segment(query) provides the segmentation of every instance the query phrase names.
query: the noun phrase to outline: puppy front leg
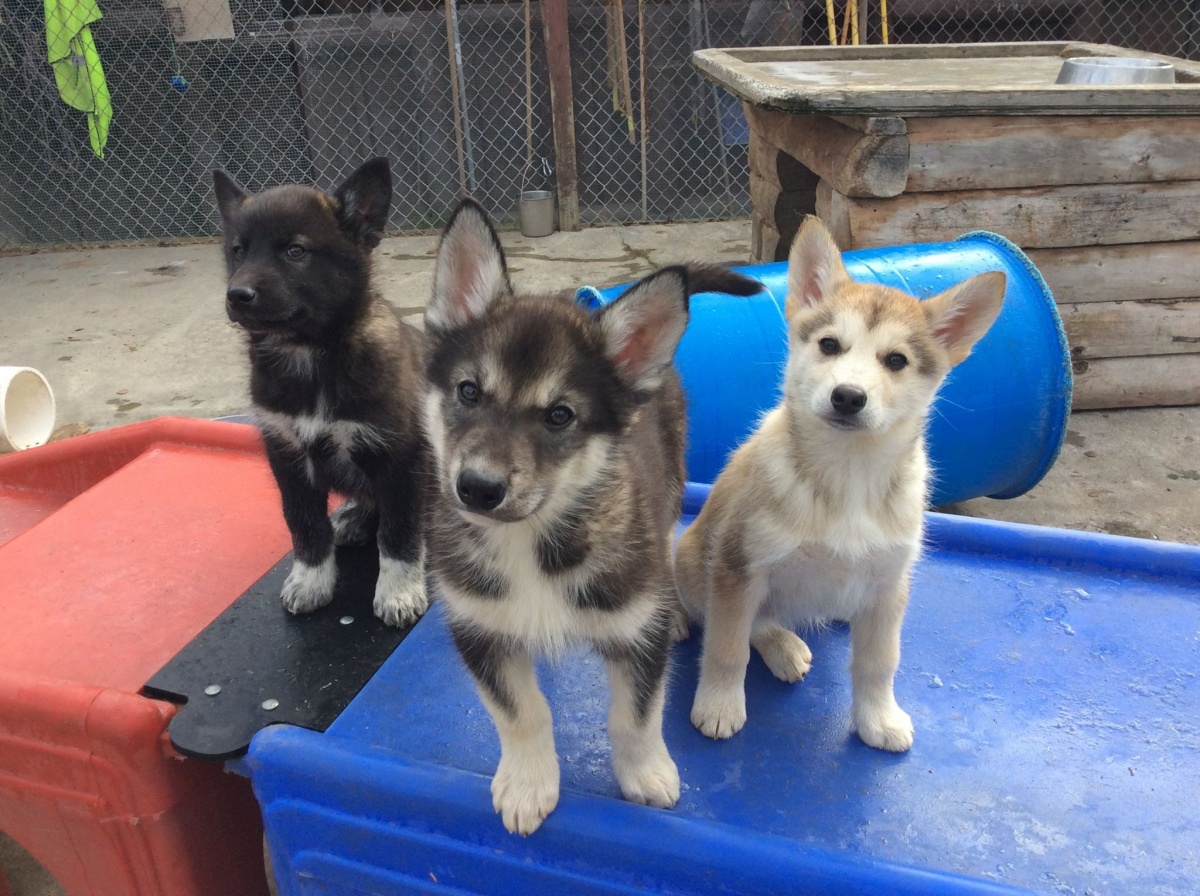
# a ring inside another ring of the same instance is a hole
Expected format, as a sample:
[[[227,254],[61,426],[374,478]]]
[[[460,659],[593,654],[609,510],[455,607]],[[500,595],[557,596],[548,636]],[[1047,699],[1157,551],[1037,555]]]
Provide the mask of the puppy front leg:
[[[468,623],[452,622],[450,628],[456,647],[475,680],[479,694],[495,725],[500,739],[501,757],[491,785],[494,807],[509,832],[528,835],[534,832],[557,805],[559,794],[559,770],[555,748],[550,708],[538,686],[530,655],[522,646],[482,631]]]
[[[669,754],[662,735],[667,659],[675,610],[673,597],[661,608],[661,616],[644,642],[630,645],[597,645],[606,662],[610,686],[610,705],[608,722],[614,772],[626,800],[660,808],[671,808],[680,796],[680,777],[676,766]]]
[[[691,714],[692,723],[706,736],[716,739],[726,739],[742,729],[746,721],[745,676],[750,656],[750,638],[755,618],[767,594],[767,579],[760,575],[744,576],[718,560],[707,610],[699,682]]]
[[[308,464],[303,451],[264,434],[264,441],[269,463],[281,493],[283,514],[293,541],[293,565],[280,593],[284,608],[294,614],[308,613],[327,605],[333,598],[337,574],[334,552],[333,530],[327,514],[328,492],[314,484],[310,478]]]
[[[388,625],[402,626],[415,622],[428,609],[425,575],[423,525],[423,452],[413,451],[402,458],[391,461],[380,487],[378,498],[379,525],[378,538],[380,565],[373,606],[376,616]]]
[[[893,684],[900,657],[900,633],[908,597],[909,577],[906,571],[894,588],[893,592],[851,619],[852,720],[860,738],[871,747],[901,753],[911,747],[915,734],[910,716],[899,707],[895,699]]]

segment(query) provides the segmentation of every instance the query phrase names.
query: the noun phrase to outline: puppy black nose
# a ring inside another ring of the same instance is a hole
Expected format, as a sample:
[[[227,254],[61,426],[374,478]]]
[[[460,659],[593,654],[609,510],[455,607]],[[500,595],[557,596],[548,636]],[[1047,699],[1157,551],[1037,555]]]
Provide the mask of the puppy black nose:
[[[503,480],[468,468],[461,473],[456,484],[457,496],[470,509],[487,512],[494,509],[502,503],[506,494],[506,486]]]
[[[832,390],[831,403],[836,413],[845,416],[852,416],[861,411],[867,405],[867,394],[856,386],[840,385]]]
[[[248,305],[252,304],[256,298],[256,292],[252,287],[244,286],[233,286],[228,289],[227,294],[227,300],[235,304]]]

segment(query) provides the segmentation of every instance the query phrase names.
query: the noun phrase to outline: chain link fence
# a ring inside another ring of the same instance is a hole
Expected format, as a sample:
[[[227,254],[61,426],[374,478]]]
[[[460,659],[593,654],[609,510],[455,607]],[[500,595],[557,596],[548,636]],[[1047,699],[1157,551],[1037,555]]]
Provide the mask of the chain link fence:
[[[392,161],[397,189],[390,226],[396,232],[433,231],[459,195],[473,194],[506,226],[515,226],[519,191],[554,186],[540,162],[555,160],[549,83],[540,0],[0,0],[0,250],[210,238],[218,231],[209,171],[221,166],[252,189],[299,181],[328,189],[366,158],[386,154]],[[570,0],[569,41],[581,221],[587,225],[736,217],[748,214],[746,125],[738,102],[692,70],[689,54],[700,47],[829,43],[831,27],[825,0]],[[886,36],[892,44],[1020,40],[1089,40],[1196,58],[1200,0],[890,0]],[[883,42],[879,0],[857,0],[853,17],[845,0],[835,0],[832,30],[837,41]]]

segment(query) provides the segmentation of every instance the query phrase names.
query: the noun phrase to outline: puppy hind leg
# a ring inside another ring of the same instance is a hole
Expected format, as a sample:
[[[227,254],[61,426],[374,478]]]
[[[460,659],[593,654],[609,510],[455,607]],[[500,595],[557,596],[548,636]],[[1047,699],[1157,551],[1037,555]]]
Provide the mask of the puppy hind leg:
[[[794,632],[770,620],[756,626],[751,638],[751,644],[759,653],[774,676],[783,682],[792,683],[803,680],[812,667],[812,653],[802,638]]]
[[[348,545],[365,544],[375,537],[378,527],[378,514],[373,503],[368,499],[359,497],[347,500],[330,515],[330,521],[333,528],[335,544],[339,546]]]
[[[483,632],[468,624],[451,622],[450,629],[455,645],[476,682],[478,692],[496,727],[501,745],[501,758],[491,785],[494,808],[510,833],[532,834],[556,806],[559,798],[559,768],[555,748],[550,708],[538,686],[531,658],[527,651],[511,642]]]
[[[662,734],[667,662],[670,639],[670,620],[664,618],[650,638],[639,644],[600,648],[605,660],[610,684],[610,704],[608,722],[614,772],[625,798],[630,801],[659,808],[671,808],[680,796],[680,779],[677,767],[669,754]]]

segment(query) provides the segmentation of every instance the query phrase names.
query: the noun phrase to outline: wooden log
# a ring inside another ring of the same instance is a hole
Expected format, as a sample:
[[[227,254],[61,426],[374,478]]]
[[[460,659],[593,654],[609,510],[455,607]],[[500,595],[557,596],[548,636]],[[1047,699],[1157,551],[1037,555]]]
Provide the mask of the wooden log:
[[[1033,116],[1004,117],[983,116],[979,117],[910,119],[907,123],[910,151],[906,192],[1012,188],[1052,185],[1160,182],[1182,180],[1200,180],[1200,116],[1043,117]]]
[[[824,116],[800,116],[775,112],[744,104],[751,132],[766,142],[785,151],[818,176],[827,180],[846,195],[860,197],[893,197],[904,191],[908,167],[908,138],[903,134],[863,133]]]
[[[541,7],[545,43],[555,155],[555,167],[559,228],[564,231],[577,231],[581,230],[578,185],[578,173],[573,106],[573,92],[569,43],[568,6],[566,0],[543,0]]]
[[[1046,280],[1059,304],[1119,301],[1129,299],[1165,299],[1194,296],[1200,288],[1200,241],[1171,242],[1050,249],[1028,249],[1027,254]]]
[[[1200,352],[1200,299],[1107,302],[1058,305],[1071,348],[1072,357],[1090,360],[1118,357],[1189,354]]]
[[[932,193],[910,193],[891,199],[852,198],[834,189],[828,199],[829,220],[842,222],[850,244],[842,249],[949,240],[971,230],[982,229],[1000,233],[1024,248],[1047,248],[1177,241],[1200,239],[1200,180],[1157,184],[1131,185],[1086,185],[998,190],[975,190]]]
[[[1091,361],[1079,360],[1074,363],[1074,390],[1072,406],[1074,410],[1088,410],[1142,407],[1195,405],[1200,404],[1200,353],[1184,355],[1118,358]]]
[[[854,242],[849,211],[849,199],[837,191],[825,180],[820,180],[816,194],[815,213],[826,225],[839,249],[844,252],[863,246]]]

